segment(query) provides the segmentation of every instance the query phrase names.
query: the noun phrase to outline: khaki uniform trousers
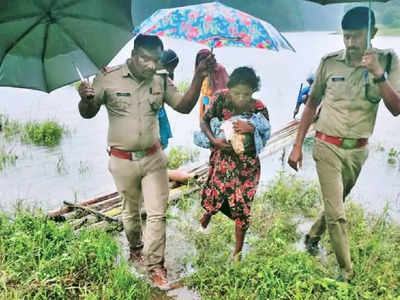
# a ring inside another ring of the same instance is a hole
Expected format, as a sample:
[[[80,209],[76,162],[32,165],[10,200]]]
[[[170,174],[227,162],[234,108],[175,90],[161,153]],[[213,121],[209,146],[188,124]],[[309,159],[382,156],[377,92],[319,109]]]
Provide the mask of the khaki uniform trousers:
[[[126,235],[131,248],[135,248],[141,244],[142,236],[142,231],[140,211],[143,202],[147,213],[146,225],[144,235],[144,244],[143,253],[145,266],[149,271],[155,268],[163,266],[166,240],[166,212],[169,194],[167,168],[167,158],[163,151],[160,150],[155,153],[143,158],[139,160],[132,160],[122,159],[111,155],[109,162],[109,169],[114,179],[118,191],[122,197],[123,205],[122,219]]]
[[[336,256],[337,260],[345,278],[351,278],[353,274],[348,238],[346,228],[346,222],[344,204],[344,199],[348,195],[355,184],[364,163],[368,156],[368,150],[366,146],[360,148],[350,149],[343,149],[320,140],[316,138],[313,153],[313,157],[315,161],[321,189],[324,204],[324,208],[311,228],[308,235],[311,239],[320,238],[327,228],[330,235],[331,244]]]

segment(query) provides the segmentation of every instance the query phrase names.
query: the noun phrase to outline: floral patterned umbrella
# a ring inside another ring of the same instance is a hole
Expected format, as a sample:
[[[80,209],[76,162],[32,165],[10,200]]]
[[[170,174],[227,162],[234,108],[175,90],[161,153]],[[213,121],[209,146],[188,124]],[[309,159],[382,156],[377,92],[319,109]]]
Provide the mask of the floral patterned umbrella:
[[[212,48],[227,47],[225,46],[252,47],[278,51],[283,48],[294,51],[296,51],[277,29],[267,22],[236,9],[230,7],[217,2],[211,2],[202,4],[166,9],[159,9],[135,29],[134,34],[140,34],[157,35],[161,37],[165,37],[183,39],[200,43]]]

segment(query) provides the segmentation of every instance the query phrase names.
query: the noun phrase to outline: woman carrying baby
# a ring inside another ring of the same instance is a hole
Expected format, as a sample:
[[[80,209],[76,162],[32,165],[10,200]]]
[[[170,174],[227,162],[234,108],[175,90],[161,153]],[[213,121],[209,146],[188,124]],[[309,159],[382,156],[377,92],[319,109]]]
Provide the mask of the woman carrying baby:
[[[258,186],[260,175],[260,163],[258,155],[269,137],[270,129],[268,112],[262,101],[252,98],[253,93],[259,90],[260,79],[251,67],[239,67],[233,71],[227,84],[228,88],[220,93],[204,115],[199,126],[211,142],[211,151],[209,162],[208,178],[201,192],[202,206],[205,211],[200,221],[202,227],[206,228],[214,214],[221,211],[235,222],[235,249],[233,255],[233,259],[240,259],[240,255],[243,245],[245,234],[249,226],[251,205]],[[215,137],[210,126],[210,121],[216,118],[222,121],[232,120],[234,134],[244,136],[243,141],[248,141],[244,147],[244,151],[234,151],[233,145],[224,138]]]

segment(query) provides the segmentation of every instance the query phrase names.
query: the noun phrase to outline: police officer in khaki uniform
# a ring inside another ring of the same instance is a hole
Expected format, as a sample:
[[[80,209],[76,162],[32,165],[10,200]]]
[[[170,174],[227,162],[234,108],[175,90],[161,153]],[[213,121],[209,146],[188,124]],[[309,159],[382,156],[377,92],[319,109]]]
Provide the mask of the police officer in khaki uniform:
[[[297,137],[288,161],[289,165],[296,170],[301,166],[302,158],[302,145],[307,131],[314,118],[317,106],[321,105],[321,110],[316,123],[316,137],[313,153],[322,193],[324,204],[324,209],[306,236],[305,242],[307,250],[311,251],[316,249],[321,236],[327,227],[330,236],[330,240],[340,267],[342,271],[337,280],[348,282],[354,276],[350,255],[349,244],[346,229],[346,220],[344,206],[344,199],[350,192],[355,183],[368,154],[367,144],[374,127],[380,99],[395,117],[400,113],[400,72],[398,59],[394,52],[390,50],[367,49],[368,7],[357,7],[347,11],[342,20],[343,37],[345,49],[328,55],[322,58],[310,93],[309,100],[303,113]],[[375,18],[371,11],[371,39],[376,35]]]
[[[114,179],[117,188],[123,200],[123,224],[131,249],[130,260],[140,261],[143,247],[143,262],[150,273],[155,284],[161,288],[168,288],[167,274],[164,265],[164,257],[166,237],[166,211],[169,191],[168,187],[167,166],[167,157],[161,149],[159,138],[159,127],[157,115],[164,101],[174,109],[183,113],[189,113],[195,105],[199,95],[202,82],[209,70],[215,68],[215,60],[212,55],[196,69],[191,86],[187,93],[181,96],[171,81],[165,84],[164,78],[155,74],[163,48],[161,40],[157,36],[139,35],[134,42],[134,48],[130,57],[125,64],[108,70],[96,76],[92,87],[85,83],[81,84],[79,88],[81,99],[79,103],[79,111],[83,118],[91,118],[95,116],[102,105],[106,107],[109,119],[108,142],[110,158],[109,163],[109,169]],[[147,214],[146,229],[144,233],[144,248],[142,242],[142,236],[140,213],[140,206],[143,201]]]

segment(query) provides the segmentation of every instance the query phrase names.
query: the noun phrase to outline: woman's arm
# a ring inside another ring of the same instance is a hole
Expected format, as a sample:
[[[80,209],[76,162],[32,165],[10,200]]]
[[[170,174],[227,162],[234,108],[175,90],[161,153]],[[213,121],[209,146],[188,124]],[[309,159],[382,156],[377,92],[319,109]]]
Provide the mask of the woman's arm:
[[[209,139],[212,145],[217,148],[221,149],[225,149],[227,150],[232,148],[230,144],[226,142],[226,140],[222,138],[215,138],[210,128],[209,123],[202,119],[200,122],[200,127],[201,129],[206,135]]]

